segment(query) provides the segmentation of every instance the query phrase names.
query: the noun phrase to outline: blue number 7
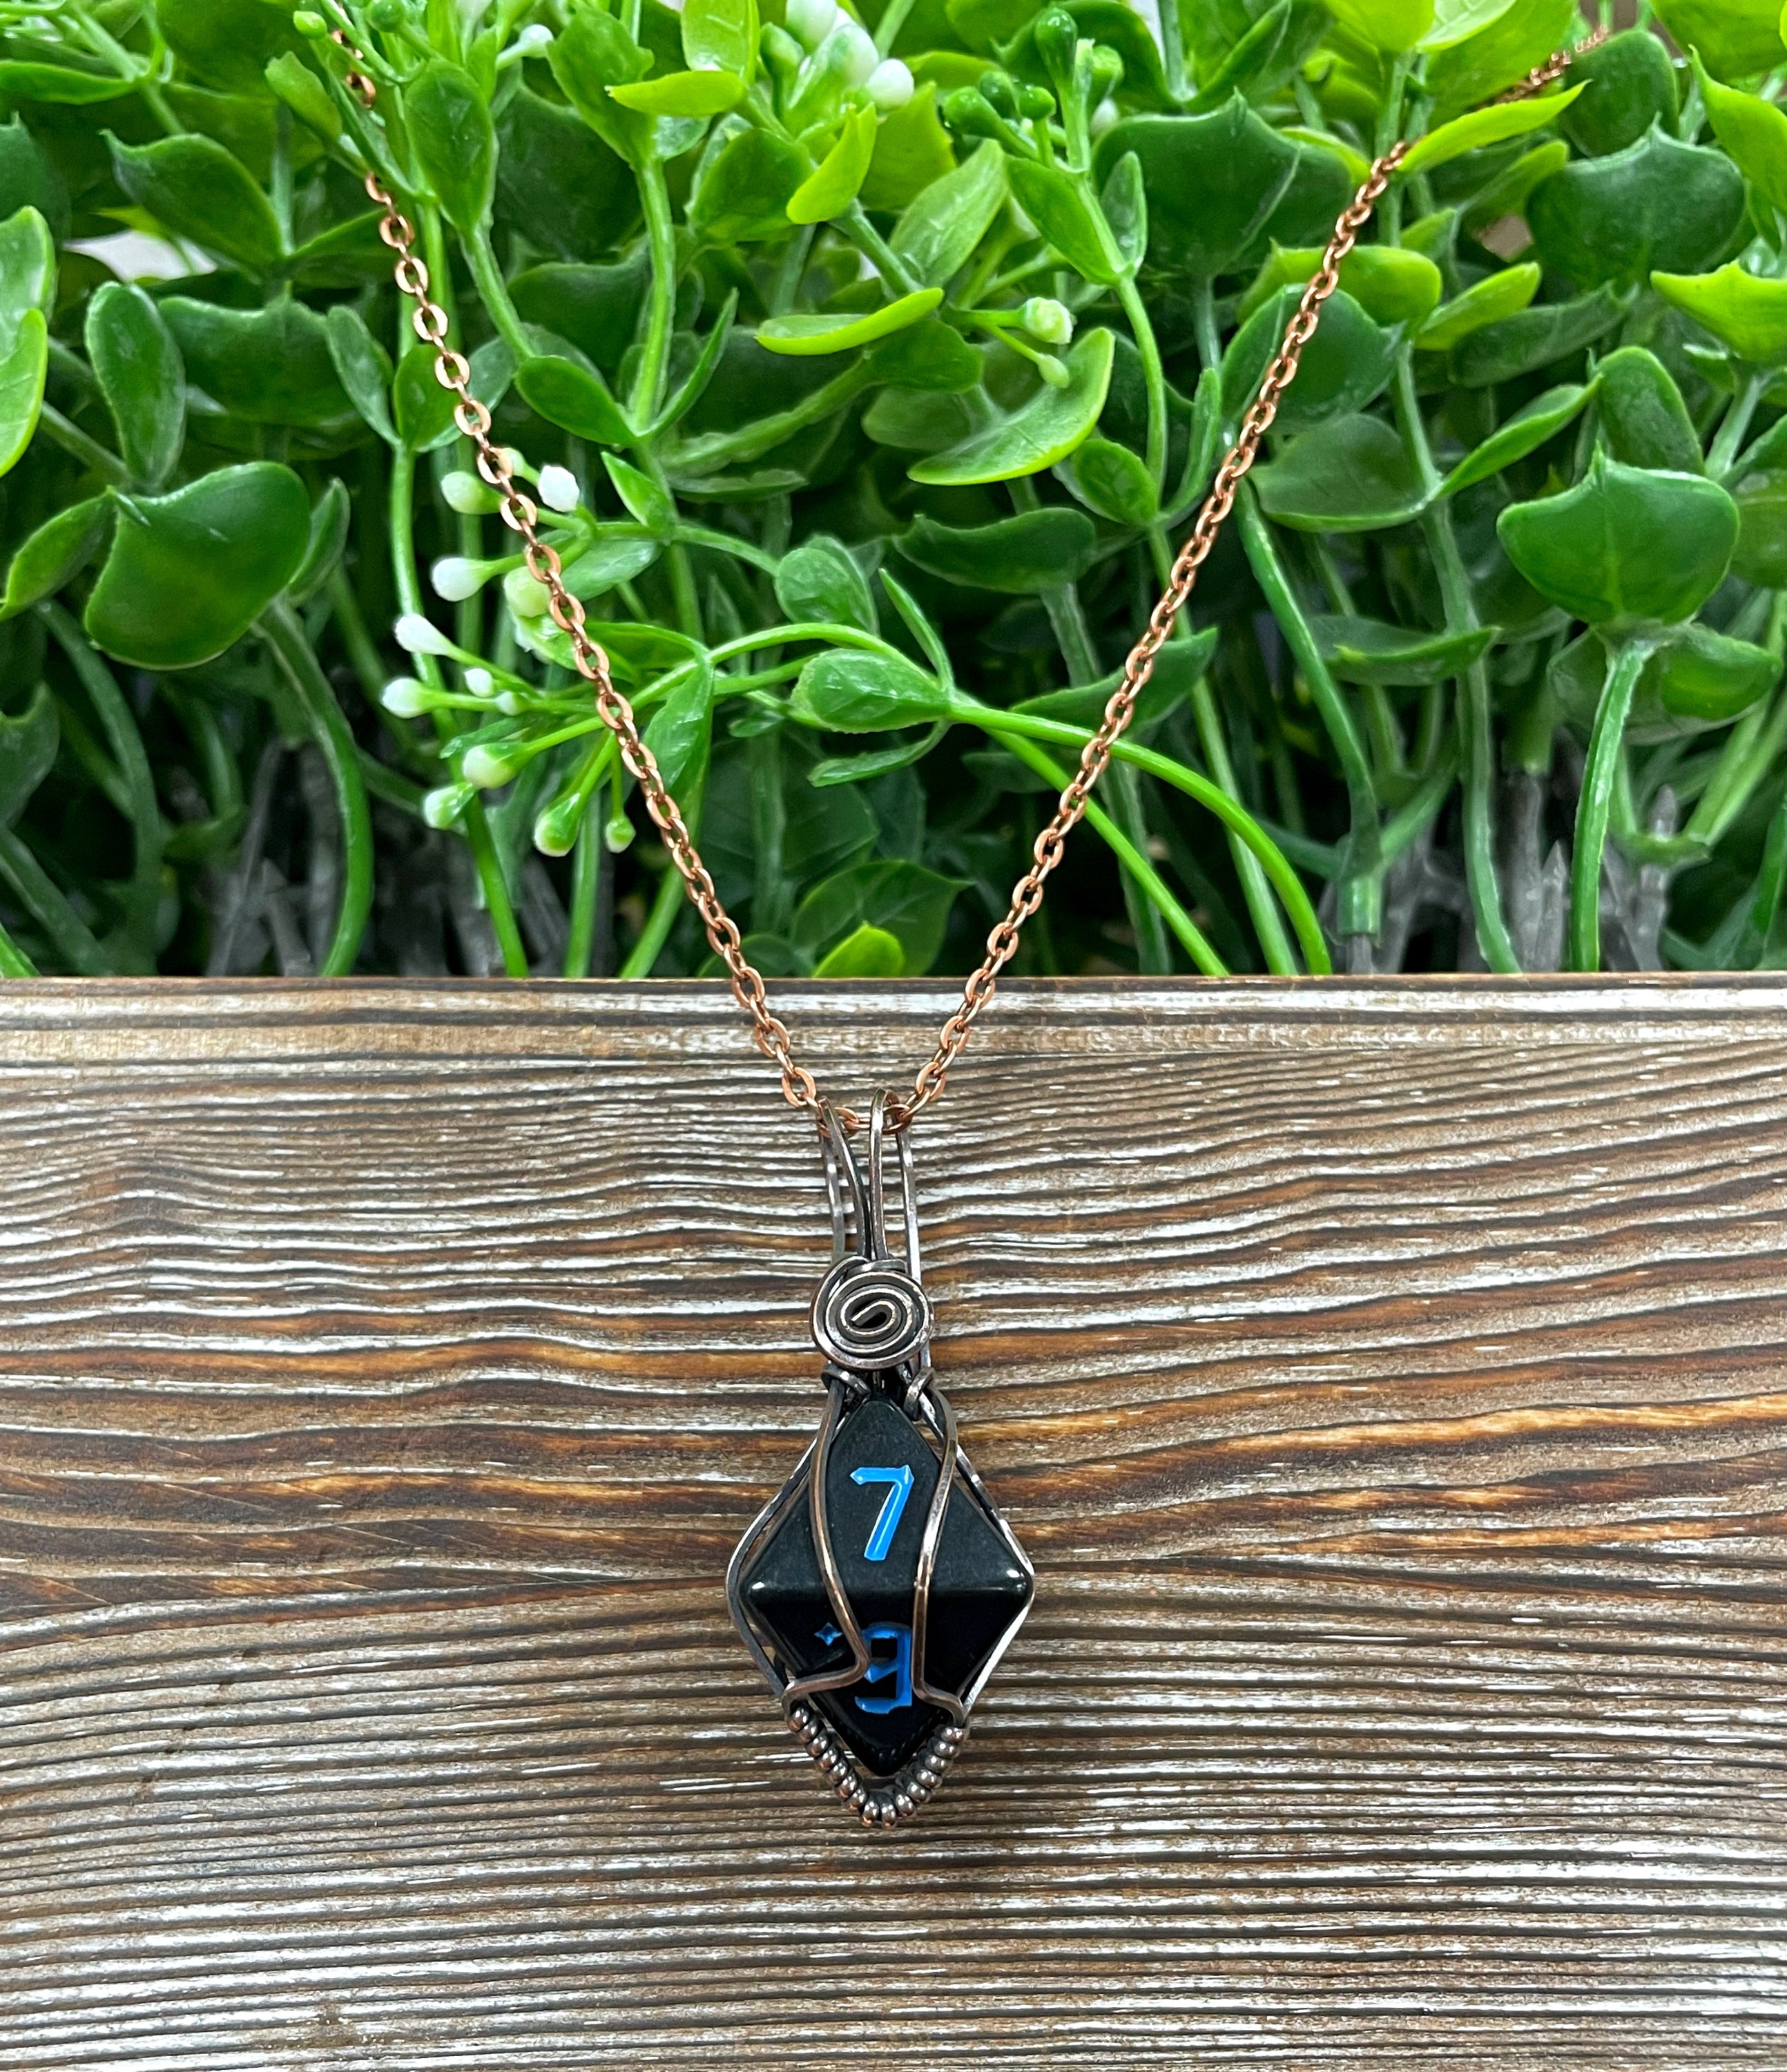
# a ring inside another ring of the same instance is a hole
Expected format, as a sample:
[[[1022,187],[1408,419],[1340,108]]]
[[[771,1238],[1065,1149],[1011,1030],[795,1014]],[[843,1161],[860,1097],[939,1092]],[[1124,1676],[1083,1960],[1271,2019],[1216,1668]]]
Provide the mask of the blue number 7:
[[[896,1467],[863,1466],[852,1472],[852,1481],[861,1486],[885,1482],[888,1486],[888,1492],[865,1549],[865,1560],[880,1563],[887,1555],[914,1484],[910,1466],[902,1465]]]

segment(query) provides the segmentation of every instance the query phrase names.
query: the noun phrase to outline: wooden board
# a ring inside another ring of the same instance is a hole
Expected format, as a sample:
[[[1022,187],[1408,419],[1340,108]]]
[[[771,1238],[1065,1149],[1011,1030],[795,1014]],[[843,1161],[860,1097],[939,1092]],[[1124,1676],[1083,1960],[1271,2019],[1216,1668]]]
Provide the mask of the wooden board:
[[[917,1141],[939,1352],[969,1449],[1037,1563],[1041,1596],[955,1774],[916,1827],[867,1836],[828,1800],[734,1644],[721,1593],[730,1545],[799,1454],[819,1408],[803,1309],[827,1256],[814,1147],[713,987],[83,984],[0,989],[0,2055],[7,2072],[528,2072],[540,2067],[1257,2068],[1778,2068],[1787,2063],[1787,985],[1641,980],[1010,986]],[[844,1092],[910,1073],[949,997],[922,985],[784,993],[812,1062]]]

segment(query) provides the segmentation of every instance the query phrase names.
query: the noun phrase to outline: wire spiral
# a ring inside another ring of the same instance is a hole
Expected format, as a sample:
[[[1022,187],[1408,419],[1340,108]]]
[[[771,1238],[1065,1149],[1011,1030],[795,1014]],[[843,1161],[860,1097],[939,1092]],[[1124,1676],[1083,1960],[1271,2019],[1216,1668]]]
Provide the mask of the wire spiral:
[[[904,1268],[891,1260],[871,1260],[853,1255],[838,1262],[824,1280],[814,1300],[812,1334],[822,1354],[837,1366],[857,1373],[871,1373],[899,1365],[913,1356],[928,1338],[931,1324],[931,1306],[922,1289]]]

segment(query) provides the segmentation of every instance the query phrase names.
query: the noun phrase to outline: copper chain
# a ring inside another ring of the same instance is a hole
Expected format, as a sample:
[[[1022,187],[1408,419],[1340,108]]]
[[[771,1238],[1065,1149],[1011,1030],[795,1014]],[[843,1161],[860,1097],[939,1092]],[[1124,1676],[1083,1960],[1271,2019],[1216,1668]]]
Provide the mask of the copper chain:
[[[960,1005],[943,1026],[933,1053],[917,1073],[910,1093],[889,1101],[889,1126],[901,1129],[940,1094],[979,1015],[995,996],[998,976],[1017,951],[1022,927],[1042,903],[1047,878],[1057,866],[1145,686],[1276,416],[1347,258],[1411,146],[1402,141],[1379,158],[1337,222],[1320,267],[1308,284],[1156,603],[1049,823],[1034,841],[1032,864],[1014,886],[1008,912],[988,935],[984,960],[965,982]],[[506,453],[491,439],[491,410],[470,392],[470,364],[448,343],[449,317],[431,295],[428,266],[415,253],[416,231],[374,170],[367,171],[364,187],[381,215],[380,236],[396,254],[395,284],[415,305],[411,320],[417,337],[436,350],[435,376],[455,397],[454,422],[474,447],[479,476],[499,495],[503,520],[524,541],[525,566],[548,593],[551,617],[569,639],[578,672],[593,685],[595,710],[610,730],[729,980],[732,993],[750,1018],[757,1048],[778,1068],[786,1100],[821,1119],[821,1100],[814,1076],[795,1056],[789,1030],[770,1008],[764,979],[743,953],[742,933],[722,903],[677,804],[666,787],[628,700],[614,685],[606,652],[586,632],[584,605],[565,587],[559,553],[538,534],[538,507],[516,483]],[[1576,56],[1605,39],[1601,30],[1575,51],[1560,50],[1501,98],[1525,99],[1555,82]],[[357,68],[347,72],[343,84],[370,112],[377,97],[374,80]],[[364,61],[341,28],[330,33],[355,66]],[[860,1119],[849,1109],[832,1109],[844,1128],[854,1131]]]

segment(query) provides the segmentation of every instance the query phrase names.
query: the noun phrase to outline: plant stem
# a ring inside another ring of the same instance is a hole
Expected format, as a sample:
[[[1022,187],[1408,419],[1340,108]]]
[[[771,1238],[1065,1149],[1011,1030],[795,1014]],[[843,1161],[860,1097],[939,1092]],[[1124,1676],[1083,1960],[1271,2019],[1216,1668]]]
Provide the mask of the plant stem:
[[[666,869],[655,894],[643,929],[618,973],[622,980],[650,976],[676,919],[684,895],[681,879],[673,865]]]
[[[1611,805],[1623,750],[1624,734],[1636,688],[1654,644],[1640,637],[1628,637],[1613,654],[1594,724],[1577,813],[1572,862],[1569,943],[1571,968],[1585,972],[1599,970],[1600,957],[1599,912],[1601,872]]]
[[[1514,974],[1522,968],[1504,914],[1495,852],[1494,813],[1497,769],[1491,687],[1486,660],[1479,658],[1458,680],[1459,727],[1463,776],[1463,826],[1467,882],[1480,951],[1492,971]],[[1438,575],[1448,632],[1476,631],[1481,625],[1448,504],[1435,496],[1441,478],[1432,455],[1415,385],[1411,347],[1399,349],[1393,383],[1393,401],[1403,443],[1430,501],[1419,522]]]
[[[885,287],[898,296],[914,293],[922,285],[874,227],[858,200],[853,199],[834,220],[834,227],[843,234],[874,265]]]
[[[113,487],[123,487],[130,481],[129,473],[123,462],[98,443],[46,401],[41,406],[39,421],[40,428],[57,444]]]
[[[462,820],[485,902],[510,977],[526,977],[530,969],[482,800],[474,798],[466,807]],[[392,454],[389,490],[388,526],[391,565],[400,612],[426,615],[416,558],[413,535],[414,455],[405,449]],[[438,660],[427,655],[413,657],[417,675],[433,689],[445,688]],[[450,714],[441,711],[433,716],[438,740],[450,739],[455,730]]]
[[[1751,422],[1773,376],[1773,370],[1753,372],[1735,396],[1707,454],[1707,473],[1717,482],[1731,469]]]
[[[1116,292],[1141,360],[1147,394],[1146,463],[1153,481],[1157,496],[1163,494],[1168,451],[1169,425],[1165,376],[1156,336],[1132,277],[1126,275],[1118,280]]]
[[[323,977],[345,976],[354,969],[372,906],[373,884],[373,839],[369,804],[351,730],[291,606],[281,598],[269,606],[259,623],[305,711],[333,784],[342,817],[345,870],[341,904],[330,947],[318,972]]]
[[[86,976],[105,975],[109,969],[109,960],[99,941],[14,829],[0,826],[0,874],[77,975]]]
[[[637,427],[650,424],[663,398],[671,347],[676,284],[675,233],[669,195],[662,164],[654,157],[637,171],[636,179],[645,216],[651,261],[651,286],[646,330],[629,409],[631,421]]]
[[[1277,844],[1252,816],[1204,776],[1164,755],[1124,738],[1113,745],[1113,757],[1128,762],[1198,801],[1242,837],[1260,861],[1284,902],[1311,972],[1326,974],[1332,968],[1321,925],[1303,885]],[[1002,737],[1015,734],[1082,749],[1091,731],[1034,714],[994,709],[959,693],[951,701],[951,717]]]
[[[1228,969],[1146,857],[1112,818],[1095,802],[1088,803],[1086,818],[1114,852],[1125,874],[1138,884],[1187,951],[1197,968],[1208,976],[1229,976]],[[1067,771],[1025,737],[988,728],[993,737],[1009,751],[1058,788],[1064,788],[1069,780]]]
[[[515,308],[490,241],[487,228],[481,224],[474,232],[462,234],[461,241],[479,294],[497,331],[519,365],[532,356],[532,348],[526,335],[521,319]]]
[[[160,898],[164,828],[152,771],[134,717],[111,672],[72,615],[52,601],[42,607],[46,625],[73,667],[105,733],[122,782],[125,812],[133,828],[132,934],[139,939],[137,967],[146,973],[156,968],[155,930]]]
[[[593,801],[580,824],[573,853],[572,894],[569,927],[562,969],[565,978],[583,978],[590,976],[601,882],[607,849],[600,814]]]

